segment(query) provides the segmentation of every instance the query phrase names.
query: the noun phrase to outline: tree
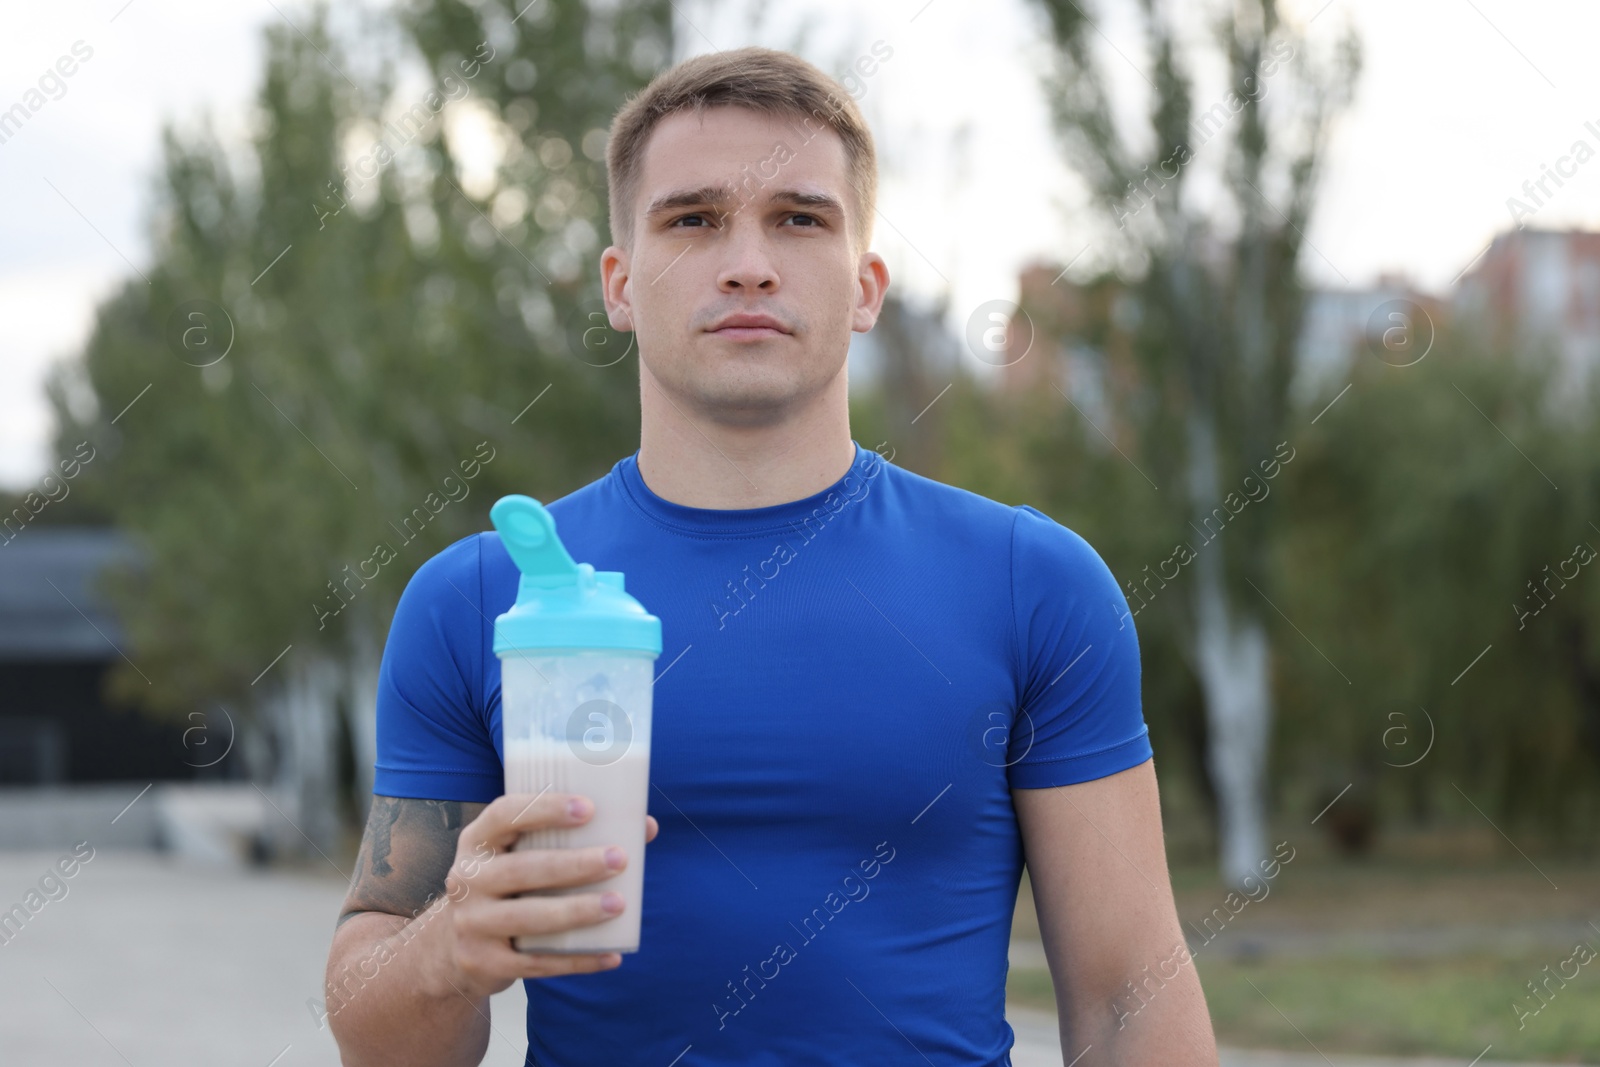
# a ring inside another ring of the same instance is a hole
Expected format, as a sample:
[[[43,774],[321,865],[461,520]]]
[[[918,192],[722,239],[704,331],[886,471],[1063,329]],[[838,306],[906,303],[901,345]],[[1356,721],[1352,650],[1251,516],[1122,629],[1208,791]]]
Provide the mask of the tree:
[[[1056,62],[1046,90],[1054,120],[1071,159],[1088,187],[1106,258],[1128,272],[1141,309],[1139,393],[1117,413],[1133,428],[1141,461],[1160,489],[1166,527],[1196,546],[1179,579],[1188,585],[1177,623],[1204,699],[1208,729],[1208,770],[1217,795],[1221,870],[1235,884],[1266,854],[1265,769],[1272,714],[1269,547],[1273,539],[1276,506],[1265,505],[1221,534],[1206,534],[1233,513],[1240,483],[1286,441],[1287,388],[1302,304],[1298,268],[1329,120],[1346,102],[1360,63],[1354,37],[1346,36],[1332,62],[1311,56],[1303,35],[1282,21],[1275,0],[1240,0],[1217,17],[1214,36],[1226,80],[1217,105],[1197,109],[1194,71],[1210,58],[1200,46],[1188,46],[1171,6],[1145,0],[1138,6],[1149,58],[1138,71],[1151,88],[1144,136],[1129,136],[1119,126],[1110,79],[1094,49],[1100,33],[1075,0],[1040,0]],[[1191,177],[1209,165],[1213,190]]]
[[[1454,820],[1500,842],[1486,816],[1528,850],[1563,837],[1587,849],[1600,816],[1600,682],[1600,479],[1593,397],[1579,420],[1553,411],[1550,366],[1531,353],[1490,349],[1465,330],[1442,329],[1424,361],[1401,369],[1361,355],[1349,391],[1302,440],[1295,479],[1285,487],[1288,524],[1279,545],[1282,606],[1320,645],[1292,642],[1282,656],[1286,701],[1281,750],[1297,781],[1320,781],[1330,794],[1365,776],[1376,813],[1417,826]],[[1354,686],[1326,685],[1324,653],[1352,677]]]
[[[207,129],[186,138],[168,129],[154,221],[154,263],[102,306],[81,360],[61,370],[51,387],[60,453],[86,437],[105,446],[107,458],[86,469],[84,493],[143,547],[148,567],[116,585],[137,661],[152,684],[124,670],[117,686],[170,716],[233,702],[264,753],[253,775],[274,780],[289,823],[284,839],[326,852],[339,837],[339,737],[353,743],[358,805],[370,794],[374,698],[382,636],[409,575],[434,551],[487,525],[487,506],[505,491],[556,497],[602,473],[636,438],[636,391],[624,375],[626,342],[591,329],[584,313],[599,306],[597,278],[580,270],[604,215],[603,125],[623,93],[640,85],[671,35],[667,4],[623,4],[598,15],[572,3],[543,3],[518,23],[507,6],[412,5],[402,32],[383,18],[356,31],[380,72],[357,70],[320,7],[290,26],[270,26],[257,129],[241,166]],[[488,104],[488,127],[505,145],[487,205],[468,195],[447,127],[474,91]],[[395,68],[420,52],[432,83],[422,95],[396,89]],[[534,75],[592,59],[609,74],[589,80]]]

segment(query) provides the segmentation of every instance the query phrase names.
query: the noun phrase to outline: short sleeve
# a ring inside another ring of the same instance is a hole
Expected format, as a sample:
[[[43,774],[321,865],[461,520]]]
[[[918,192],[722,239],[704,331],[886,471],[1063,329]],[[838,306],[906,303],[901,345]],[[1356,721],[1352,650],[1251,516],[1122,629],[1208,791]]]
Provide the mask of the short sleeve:
[[[1008,775],[1012,788],[1043,788],[1098,779],[1145,762],[1153,756],[1142,711],[1138,641],[1126,600],[1105,562],[1082,537],[1030,506],[1017,506],[1012,531],[1012,598],[1019,659],[1019,710],[1010,739]]]
[[[373,791],[378,795],[488,803],[503,792],[503,770],[482,702],[483,635],[479,535],[473,535],[455,543],[423,563],[410,580],[397,605],[382,655],[376,701],[376,758]]]

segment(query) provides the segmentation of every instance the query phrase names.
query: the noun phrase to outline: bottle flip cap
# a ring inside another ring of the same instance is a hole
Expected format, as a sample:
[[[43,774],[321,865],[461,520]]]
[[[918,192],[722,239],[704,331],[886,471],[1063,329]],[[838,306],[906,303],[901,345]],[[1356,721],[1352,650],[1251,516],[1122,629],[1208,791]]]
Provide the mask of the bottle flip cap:
[[[493,651],[497,655],[532,649],[574,649],[633,650],[659,655],[662,647],[660,621],[624,590],[623,571],[596,571],[590,563],[575,563],[557,534],[553,517],[538,500],[519,494],[502,497],[490,509],[490,518],[521,575],[515,605],[495,619]]]

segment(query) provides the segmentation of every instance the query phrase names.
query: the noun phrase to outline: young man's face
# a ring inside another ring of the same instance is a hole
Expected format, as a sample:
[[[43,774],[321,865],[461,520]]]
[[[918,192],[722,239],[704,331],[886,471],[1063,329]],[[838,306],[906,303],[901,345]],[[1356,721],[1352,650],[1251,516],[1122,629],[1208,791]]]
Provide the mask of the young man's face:
[[[828,126],[725,106],[671,115],[660,122],[646,143],[634,218],[632,248],[606,248],[601,263],[609,320],[615,329],[635,331],[644,370],[677,402],[689,404],[699,416],[750,427],[781,422],[843,375],[851,332],[871,330],[881,306],[889,275],[880,256],[856,249],[852,235],[861,228],[849,179],[844,144]]]

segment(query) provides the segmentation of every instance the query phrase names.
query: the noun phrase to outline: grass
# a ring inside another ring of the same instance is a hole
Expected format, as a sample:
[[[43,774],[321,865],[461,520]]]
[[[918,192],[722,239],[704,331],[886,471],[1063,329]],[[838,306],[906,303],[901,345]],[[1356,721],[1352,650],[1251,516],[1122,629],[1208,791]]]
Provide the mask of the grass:
[[[1197,964],[1219,1042],[1235,1046],[1310,1051],[1307,1040],[1323,1053],[1426,1054],[1460,1057],[1465,1064],[1493,1044],[1493,1059],[1600,1063],[1600,959],[1585,965],[1550,1001],[1520,1029],[1512,1003],[1536,1007],[1525,986],[1548,964],[1553,972],[1568,954],[1546,953],[1509,960],[1485,956],[1422,960],[1269,960],[1247,963],[1197,957]],[[1053,1011],[1055,1004],[1049,973],[1041,970],[1017,970],[1009,976],[1008,997],[1020,1004]]]
[[[1230,1046],[1312,1051],[1307,1039],[1323,1053],[1447,1056],[1468,1064],[1492,1043],[1489,1059],[1600,1064],[1600,957],[1584,965],[1550,1001],[1519,1030],[1516,1003],[1528,1010],[1538,1006],[1526,987],[1548,966],[1554,974],[1574,951],[1551,928],[1600,921],[1600,863],[1541,859],[1538,869],[1518,854],[1464,864],[1404,852],[1355,864],[1337,862],[1308,846],[1272,883],[1270,895],[1245,907],[1222,933],[1232,951],[1251,941],[1265,954],[1243,959],[1201,949],[1196,962],[1219,1041]],[[1178,866],[1171,871],[1179,916],[1192,934],[1227,894],[1211,868]],[[1384,936],[1449,940],[1465,929],[1499,936],[1466,940],[1455,954],[1424,953],[1415,958],[1382,958],[1357,952],[1339,936],[1365,931],[1367,944]],[[1042,970],[1013,970],[1007,988],[1013,1002],[1046,1010],[1056,1007],[1049,974]],[[1274,955],[1274,936],[1319,935],[1330,948],[1325,956]],[[1031,891],[1024,881],[1012,932],[1018,940],[1038,937]],[[1600,947],[1600,933],[1580,935],[1588,945]]]

